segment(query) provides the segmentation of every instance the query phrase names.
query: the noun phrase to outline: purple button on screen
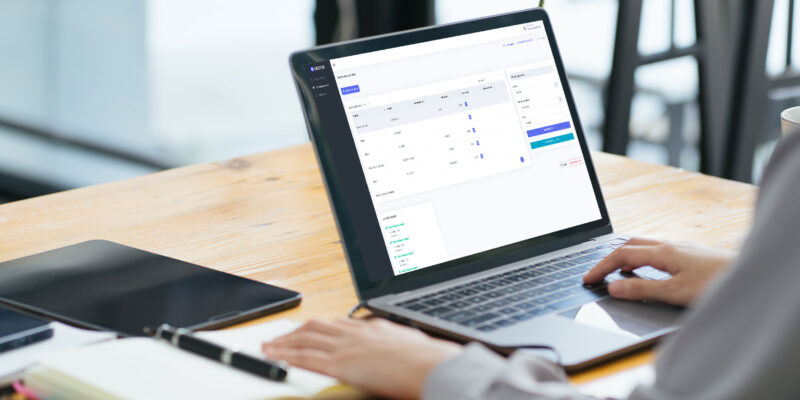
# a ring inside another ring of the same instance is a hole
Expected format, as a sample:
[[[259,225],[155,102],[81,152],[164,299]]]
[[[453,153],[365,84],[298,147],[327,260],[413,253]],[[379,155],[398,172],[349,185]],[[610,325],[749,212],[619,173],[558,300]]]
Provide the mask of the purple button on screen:
[[[530,137],[541,135],[570,128],[572,126],[568,120],[564,122],[555,124],[538,128],[532,129],[527,131],[527,136]]]

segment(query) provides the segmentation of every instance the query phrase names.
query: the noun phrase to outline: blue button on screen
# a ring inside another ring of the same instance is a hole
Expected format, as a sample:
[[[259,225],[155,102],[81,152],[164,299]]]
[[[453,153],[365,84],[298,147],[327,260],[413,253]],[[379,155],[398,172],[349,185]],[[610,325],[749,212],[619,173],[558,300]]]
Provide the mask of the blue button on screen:
[[[535,149],[551,145],[568,141],[574,139],[573,132],[568,134],[562,135],[542,140],[536,141],[530,143],[531,149]]]
[[[358,85],[352,85],[354,86],[349,86],[341,88],[341,91],[342,95],[348,95],[346,94],[356,93],[360,92],[360,89]]]

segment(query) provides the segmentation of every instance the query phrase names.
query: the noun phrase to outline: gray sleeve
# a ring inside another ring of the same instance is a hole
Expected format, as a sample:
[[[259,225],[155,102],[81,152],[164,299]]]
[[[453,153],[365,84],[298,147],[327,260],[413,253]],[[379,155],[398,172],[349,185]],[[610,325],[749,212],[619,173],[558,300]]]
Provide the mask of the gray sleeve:
[[[800,134],[787,137],[776,149],[765,171],[757,204],[753,227],[738,258],[728,271],[714,283],[688,314],[682,329],[668,338],[660,350],[656,366],[656,380],[653,387],[636,389],[633,398],[684,399],[796,399],[800,394],[800,381],[796,378],[800,367],[800,223]]]
[[[541,358],[518,352],[506,360],[478,343],[471,343],[461,353],[437,366],[427,379],[424,386],[423,399],[473,400],[482,399],[488,400],[497,399],[509,400],[520,399],[539,399],[582,400],[591,398],[582,395],[571,385],[566,382],[566,376],[561,368]]]
[[[800,381],[795,377],[800,369],[800,278],[800,134],[788,137],[777,147],[765,172],[753,226],[739,257],[727,272],[717,280],[685,316],[683,328],[668,338],[660,349],[656,367],[656,380],[653,386],[640,386],[629,396],[633,400],[660,399],[796,399],[800,393]],[[423,399],[586,399],[567,382],[562,371],[548,362],[530,355],[515,354],[506,361],[478,344],[470,344],[463,352],[438,366],[429,376],[424,387]]]

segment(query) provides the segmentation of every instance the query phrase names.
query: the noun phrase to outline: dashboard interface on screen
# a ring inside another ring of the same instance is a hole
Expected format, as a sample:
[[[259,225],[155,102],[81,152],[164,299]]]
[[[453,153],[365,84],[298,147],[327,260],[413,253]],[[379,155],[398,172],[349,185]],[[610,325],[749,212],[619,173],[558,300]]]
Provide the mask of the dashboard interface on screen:
[[[506,27],[335,59],[316,68],[331,68],[337,91],[312,84],[316,95],[334,95],[341,101],[377,217],[394,276],[600,219],[601,214],[575,131],[574,124],[542,21]]]

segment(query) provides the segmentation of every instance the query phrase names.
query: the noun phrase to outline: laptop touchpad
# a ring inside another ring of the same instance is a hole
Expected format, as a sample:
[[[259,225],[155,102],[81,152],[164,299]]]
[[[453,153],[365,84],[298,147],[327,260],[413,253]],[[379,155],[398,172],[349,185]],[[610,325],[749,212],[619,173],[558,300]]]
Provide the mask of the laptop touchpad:
[[[660,304],[627,301],[610,298],[606,298],[599,301],[585,304],[579,307],[560,313],[560,316],[572,319],[576,322],[634,338],[648,336],[669,327],[676,325],[676,320],[680,314],[681,308]]]

